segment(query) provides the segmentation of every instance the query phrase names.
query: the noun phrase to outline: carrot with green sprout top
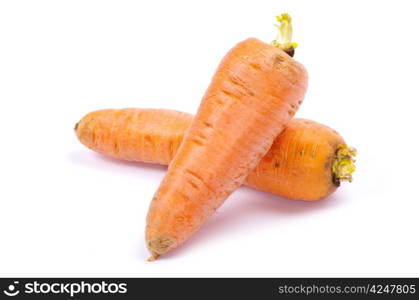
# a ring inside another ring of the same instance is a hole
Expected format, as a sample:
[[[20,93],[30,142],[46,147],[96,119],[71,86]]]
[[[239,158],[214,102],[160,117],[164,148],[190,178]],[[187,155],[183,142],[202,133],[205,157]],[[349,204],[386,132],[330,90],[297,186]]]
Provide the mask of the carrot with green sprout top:
[[[307,73],[304,67],[287,54],[292,46],[290,39],[291,19],[286,13],[279,20],[284,25],[280,25],[280,38],[270,45],[253,38],[248,39],[238,44],[228,52],[221,62],[202,100],[198,111],[192,122],[151,203],[147,217],[146,238],[148,248],[152,255],[152,260],[185,242],[245,180],[247,176],[256,166],[270,148],[274,140],[282,131],[285,125],[291,120],[302,101],[307,87]]]

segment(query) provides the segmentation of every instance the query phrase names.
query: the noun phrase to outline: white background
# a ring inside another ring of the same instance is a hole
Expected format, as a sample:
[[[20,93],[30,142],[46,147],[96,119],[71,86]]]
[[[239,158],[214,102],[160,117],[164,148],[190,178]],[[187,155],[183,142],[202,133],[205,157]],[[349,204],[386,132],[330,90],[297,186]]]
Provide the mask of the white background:
[[[415,1],[154,1],[0,1],[0,8],[0,240],[0,276],[419,276],[418,121],[419,20]],[[295,58],[306,66],[310,76],[308,95],[297,116],[313,119],[339,130],[349,145],[357,146],[359,153],[354,182],[343,186],[329,198],[316,203],[292,201],[248,188],[241,188],[231,196],[210,221],[182,247],[154,263],[145,262],[148,254],[144,241],[145,218],[150,200],[165,172],[164,167],[115,161],[91,152],[79,143],[73,132],[74,124],[89,111],[104,108],[142,107],[170,108],[194,113],[221,57],[236,43],[248,37],[256,37],[270,43],[276,33],[274,16],[285,11],[292,15],[298,47]]]

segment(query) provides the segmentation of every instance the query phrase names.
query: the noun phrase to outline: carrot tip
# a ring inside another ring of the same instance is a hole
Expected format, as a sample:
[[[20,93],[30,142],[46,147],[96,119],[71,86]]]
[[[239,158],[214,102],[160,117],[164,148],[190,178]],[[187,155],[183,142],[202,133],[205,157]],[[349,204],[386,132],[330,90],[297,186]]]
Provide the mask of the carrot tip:
[[[152,262],[156,260],[159,256],[158,254],[154,253],[153,252],[152,256],[147,259],[148,262]]]
[[[341,181],[347,181],[352,182],[352,173],[356,170],[354,157],[357,155],[357,151],[354,147],[349,147],[346,145],[340,145],[337,150],[335,156],[333,160],[332,167],[333,181],[335,185],[339,186]]]
[[[277,21],[281,24],[274,24],[278,29],[278,31],[276,39],[272,41],[272,45],[283,50],[293,58],[295,48],[299,45],[292,41],[292,31],[293,31],[291,23],[292,19],[288,13],[284,13],[276,17]]]
[[[148,247],[152,255],[152,257],[155,257],[155,259],[162,254],[166,253],[170,248],[173,244],[173,242],[170,238],[162,236],[156,236],[158,237],[153,237],[149,240],[148,245]]]

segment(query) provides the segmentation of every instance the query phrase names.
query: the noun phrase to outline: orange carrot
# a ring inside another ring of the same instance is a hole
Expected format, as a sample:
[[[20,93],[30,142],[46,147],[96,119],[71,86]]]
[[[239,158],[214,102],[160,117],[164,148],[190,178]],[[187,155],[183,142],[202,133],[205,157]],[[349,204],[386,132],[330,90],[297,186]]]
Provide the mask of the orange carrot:
[[[163,164],[168,165],[173,158],[183,139],[185,132],[192,122],[193,116],[189,114],[176,111],[160,109],[139,109],[129,108],[118,110],[101,110],[90,113],[83,117],[76,125],[75,130],[80,142],[95,151],[119,159],[134,161]]]
[[[283,131],[275,140],[269,151],[261,160],[258,165],[248,176],[245,183],[257,189],[279,195],[290,199],[312,201],[319,200],[333,193],[342,181],[348,181],[352,179],[351,175],[354,170],[354,161],[352,157],[355,153],[353,149],[347,147],[343,139],[337,132],[326,126],[309,120],[301,119],[292,119],[285,127]],[[140,109],[130,108],[117,110],[111,109],[92,112],[83,117],[76,126],[76,133],[79,139],[84,145],[93,150],[114,158],[131,161],[145,162],[168,165],[173,158],[178,149],[186,131],[193,119],[192,115],[171,110],[155,109]]]
[[[307,85],[307,74],[303,66],[293,59],[279,47],[264,43],[254,38],[250,38],[238,44],[230,50],[221,62],[201,102],[199,109],[151,203],[147,218],[146,239],[148,248],[152,255],[152,260],[185,242],[243,182],[270,148],[274,140],[281,132],[284,126],[291,120],[303,99]],[[288,24],[290,20],[287,16],[282,21]]]

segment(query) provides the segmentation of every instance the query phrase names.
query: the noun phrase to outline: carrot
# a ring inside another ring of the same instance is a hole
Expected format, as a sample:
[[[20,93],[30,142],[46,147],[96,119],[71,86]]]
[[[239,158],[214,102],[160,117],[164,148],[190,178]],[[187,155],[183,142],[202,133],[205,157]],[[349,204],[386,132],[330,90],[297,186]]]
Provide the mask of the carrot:
[[[354,169],[354,160],[355,150],[347,146],[342,138],[335,130],[316,122],[303,119],[292,119],[285,127],[282,133],[276,138],[267,154],[262,158],[258,165],[247,177],[245,184],[260,190],[296,200],[316,201],[328,196],[335,191],[342,181],[351,181]],[[171,110],[155,109],[141,109],[130,108],[118,110],[111,109],[92,112],[83,117],[76,126],[76,133],[79,139],[84,145],[93,150],[114,158],[131,161],[145,162],[168,165],[173,158],[178,149],[187,129],[192,122],[193,116],[189,114]]]
[[[281,42],[278,47],[264,43],[254,38],[250,38],[238,44],[228,52],[221,62],[202,100],[199,108],[151,203],[147,217],[146,238],[148,248],[152,255],[152,260],[176,247],[187,240],[244,181],[251,170],[255,168],[262,157],[267,153],[275,138],[294,115],[303,99],[307,85],[307,73],[303,66],[297,62],[281,49],[285,44]],[[289,24],[290,18],[286,15],[281,19],[283,23]],[[285,46],[290,47],[291,42],[287,42]]]
[[[189,114],[170,110],[158,109],[132,109],[131,108],[118,110],[101,110],[90,113],[85,116],[77,123],[75,128],[76,134],[82,144],[95,151],[119,159],[134,161],[163,164],[168,165],[173,158],[183,139],[185,132],[192,122],[193,116]]]

